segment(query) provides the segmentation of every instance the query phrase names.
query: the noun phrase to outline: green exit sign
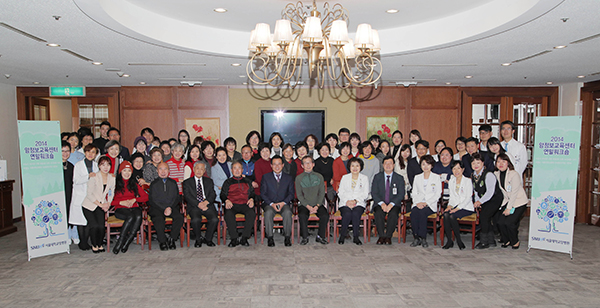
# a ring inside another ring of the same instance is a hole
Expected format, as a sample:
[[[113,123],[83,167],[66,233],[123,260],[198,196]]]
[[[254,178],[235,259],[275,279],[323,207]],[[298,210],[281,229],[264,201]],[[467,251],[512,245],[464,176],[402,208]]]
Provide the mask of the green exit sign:
[[[50,87],[50,96],[53,97],[59,96],[68,97],[85,97],[86,95],[86,91],[85,86],[72,86],[68,87]]]

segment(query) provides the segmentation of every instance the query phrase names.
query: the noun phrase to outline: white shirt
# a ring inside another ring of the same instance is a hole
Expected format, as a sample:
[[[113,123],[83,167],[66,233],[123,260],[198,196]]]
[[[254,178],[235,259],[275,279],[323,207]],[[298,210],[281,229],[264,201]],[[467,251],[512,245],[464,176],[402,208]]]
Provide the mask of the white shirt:
[[[342,177],[340,183],[338,192],[339,200],[338,208],[346,206],[347,201],[352,200],[357,200],[357,206],[366,207],[366,201],[369,196],[370,192],[370,184],[367,175],[359,174],[355,187],[352,190],[352,173],[348,173]]]
[[[463,176],[459,185],[458,193],[456,190],[456,178],[453,174],[449,181],[448,186],[450,194],[448,205],[452,207],[456,207],[460,209],[466,209],[464,210],[474,211],[474,206],[472,201],[473,189],[472,180],[469,178]]]
[[[503,141],[501,142],[501,146],[509,153],[514,157],[513,163],[516,171],[522,176],[524,171],[526,168],[528,163],[528,159],[527,150],[524,144],[521,143],[513,138],[509,142]]]
[[[429,179],[425,180],[423,172],[415,176],[414,180],[413,185],[412,195],[413,203],[412,207],[415,207],[417,203],[426,202],[429,207],[435,212],[437,212],[437,207],[438,201],[442,195],[442,187],[443,187],[440,176],[434,173],[430,173]]]

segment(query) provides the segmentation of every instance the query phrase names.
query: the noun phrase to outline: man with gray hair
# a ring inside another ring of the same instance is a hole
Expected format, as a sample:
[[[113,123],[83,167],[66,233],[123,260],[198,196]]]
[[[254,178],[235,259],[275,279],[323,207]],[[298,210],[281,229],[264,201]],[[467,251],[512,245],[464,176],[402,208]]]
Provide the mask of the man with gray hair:
[[[212,240],[213,236],[218,224],[218,219],[216,210],[214,206],[216,195],[212,179],[203,176],[206,170],[206,166],[200,161],[196,161],[193,166],[194,176],[187,179],[182,183],[183,189],[183,193],[187,208],[187,213],[191,218],[191,225],[196,238],[194,247],[201,247],[203,243],[210,247],[216,246]],[[201,232],[203,215],[207,219],[205,237],[203,237]]]
[[[319,219],[319,229],[316,241],[322,244],[328,244],[326,237],[326,230],[329,217],[328,212],[324,204],[325,190],[325,183],[322,175],[313,171],[315,163],[312,156],[305,156],[302,160],[302,165],[304,172],[297,176],[295,180],[295,187],[298,199],[298,212],[300,227],[300,233],[302,237],[300,245],[305,245],[309,242],[308,235],[308,219],[311,214],[315,214]]]
[[[176,249],[175,241],[179,239],[180,231],[183,225],[183,216],[180,211],[179,203],[181,200],[177,184],[173,179],[169,178],[169,166],[164,162],[160,162],[157,167],[159,178],[155,179],[150,186],[149,191],[149,209],[148,213],[150,216],[155,227],[158,241],[160,245],[160,250],[164,251],[169,249],[173,250]],[[172,218],[172,227],[168,240],[165,233],[165,221],[166,217]]]

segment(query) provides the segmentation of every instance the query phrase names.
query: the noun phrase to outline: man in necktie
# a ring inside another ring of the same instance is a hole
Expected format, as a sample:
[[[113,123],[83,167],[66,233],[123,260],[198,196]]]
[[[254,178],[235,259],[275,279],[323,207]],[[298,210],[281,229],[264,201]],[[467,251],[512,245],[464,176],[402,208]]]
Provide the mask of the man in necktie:
[[[311,214],[316,214],[319,219],[319,229],[316,241],[322,244],[328,244],[326,236],[326,230],[329,217],[328,212],[324,204],[325,190],[325,183],[322,175],[313,171],[315,163],[312,156],[305,156],[302,160],[302,164],[304,172],[297,176],[295,180],[295,186],[298,199],[298,212],[300,227],[300,233],[302,237],[300,245],[305,245],[309,242],[308,235],[308,219]]]
[[[184,197],[186,202],[187,212],[191,219],[191,226],[196,239],[194,247],[201,247],[203,243],[210,247],[216,246],[212,240],[215,231],[218,225],[218,216],[214,206],[216,195],[212,179],[203,176],[206,170],[205,164],[200,161],[196,161],[193,167],[194,171],[194,176],[185,180],[182,184]],[[207,219],[205,236],[203,237],[201,232],[203,215]]]
[[[264,220],[265,228],[265,233],[268,240],[268,246],[271,247],[275,246],[273,235],[274,218],[276,214],[280,214],[283,219],[283,230],[285,246],[291,246],[292,215],[291,204],[295,194],[294,186],[294,182],[291,176],[282,172],[283,168],[283,157],[275,155],[271,160],[272,173],[264,174],[261,183],[261,197],[263,201]]]
[[[387,244],[391,246],[391,238],[396,228],[399,215],[401,208],[401,203],[405,195],[405,185],[403,177],[394,172],[394,159],[388,155],[383,161],[383,165],[384,171],[376,174],[373,180],[371,188],[371,192],[373,200],[373,206],[372,210],[374,213],[375,222],[379,236],[377,245]],[[387,215],[387,225],[384,223]]]
[[[527,150],[524,144],[514,139],[513,136],[516,126],[512,121],[503,121],[500,126],[501,130],[500,132],[501,134],[502,140],[501,144],[505,151],[509,153],[513,156],[515,160],[513,163],[515,171],[516,171],[522,176],[527,166],[528,162],[528,155]]]

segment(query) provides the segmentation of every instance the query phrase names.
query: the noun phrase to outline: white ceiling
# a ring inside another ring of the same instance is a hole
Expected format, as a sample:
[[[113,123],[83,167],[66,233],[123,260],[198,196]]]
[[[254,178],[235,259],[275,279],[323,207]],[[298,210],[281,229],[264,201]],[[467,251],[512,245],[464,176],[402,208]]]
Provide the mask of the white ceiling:
[[[147,85],[179,85],[180,80],[200,80],[206,85],[243,85],[247,58],[239,55],[247,45],[249,31],[259,22],[275,23],[288,0],[231,0],[209,1],[173,0],[53,0],[38,1],[4,0],[0,2],[0,21],[51,43],[62,45],[56,49],[0,26],[0,83],[30,87],[35,81],[42,85],[133,86],[145,81]],[[399,81],[418,80],[420,85],[444,85],[448,82],[462,86],[540,86],[551,80],[555,84],[600,80],[600,63],[597,59],[600,52],[600,37],[577,44],[570,43],[600,33],[600,1],[594,0],[464,0],[379,0],[375,1],[339,0],[349,12],[351,33],[358,23],[367,22],[382,31],[383,86]],[[191,42],[209,41],[227,52],[209,46],[194,48],[168,40],[172,36]],[[66,53],[61,49],[69,49],[103,65],[97,66]],[[546,51],[550,53],[505,67],[499,65]],[[190,28],[171,29],[162,18],[188,24]],[[106,12],[128,6],[140,6],[140,10],[119,11],[119,18]],[[137,66],[131,63],[190,64]],[[225,7],[229,12],[222,14],[213,12],[214,7]],[[194,31],[192,27],[211,28],[210,33]],[[120,70],[132,77],[119,77],[112,68]],[[482,9],[496,7],[502,2],[507,5],[491,12]],[[143,11],[160,17],[144,20]],[[524,12],[518,10],[527,3],[533,8]],[[391,7],[401,11],[396,14],[384,13]],[[559,45],[568,45],[563,49],[552,49]],[[241,67],[232,67],[231,63],[242,63]],[[61,16],[58,21],[52,16]]]

